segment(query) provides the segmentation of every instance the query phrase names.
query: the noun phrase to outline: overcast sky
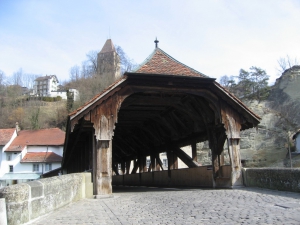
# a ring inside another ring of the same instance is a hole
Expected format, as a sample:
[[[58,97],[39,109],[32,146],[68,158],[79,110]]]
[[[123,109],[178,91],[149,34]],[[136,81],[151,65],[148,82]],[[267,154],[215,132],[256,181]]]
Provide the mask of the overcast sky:
[[[69,79],[69,69],[76,64],[80,66],[82,61],[86,59],[86,53],[92,50],[101,50],[107,38],[111,37],[114,44],[121,46],[128,56],[138,63],[142,63],[153,50],[155,46],[153,41],[158,38],[160,48],[179,61],[211,77],[218,78],[223,75],[238,75],[240,69],[248,69],[252,66],[256,66],[266,70],[272,83],[278,76],[277,67],[277,60],[287,55],[300,61],[300,0],[294,0],[195,0],[151,0],[145,1],[139,0],[6,0],[0,0],[0,68],[7,76],[11,76],[14,72],[22,68],[23,72],[43,75],[56,74],[60,81]]]

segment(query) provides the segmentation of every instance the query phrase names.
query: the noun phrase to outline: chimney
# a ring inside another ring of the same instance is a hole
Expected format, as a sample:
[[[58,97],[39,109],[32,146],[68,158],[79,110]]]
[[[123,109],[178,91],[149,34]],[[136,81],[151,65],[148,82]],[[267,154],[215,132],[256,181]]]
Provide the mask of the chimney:
[[[16,122],[16,131],[18,136],[18,132],[20,131],[20,128],[18,122]]]

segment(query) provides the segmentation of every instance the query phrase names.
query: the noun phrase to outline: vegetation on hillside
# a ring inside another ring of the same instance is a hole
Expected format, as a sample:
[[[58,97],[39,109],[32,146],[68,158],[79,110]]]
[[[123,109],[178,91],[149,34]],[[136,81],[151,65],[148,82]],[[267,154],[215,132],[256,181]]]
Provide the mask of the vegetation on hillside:
[[[270,87],[268,85],[269,75],[267,75],[266,71],[258,67],[253,66],[247,71],[241,68],[238,76],[232,76],[228,77],[227,75],[222,76],[220,80],[220,84],[222,85],[238,97],[241,98],[255,99],[259,101],[266,99],[268,96]]]
[[[62,98],[40,97],[29,97],[29,89],[33,87],[34,81],[39,75],[26,74],[20,69],[11,76],[13,77],[6,77],[4,73],[0,69],[0,128],[10,128],[15,127],[15,123],[18,122],[21,129],[38,129],[54,127],[58,127],[64,130],[66,126],[67,116],[70,112],[74,110],[89,100],[104,89],[111,84],[114,80],[108,78],[100,77],[97,71],[98,66],[97,63],[97,51],[90,51],[86,56],[86,60],[83,61],[80,67],[76,65],[70,68],[70,80],[62,84],[61,90],[77,89],[80,94],[80,99],[74,102],[73,98],[68,98],[67,102],[60,99]],[[126,55],[120,46],[116,46],[116,51],[120,57],[121,69],[122,74],[126,71],[130,71],[135,65],[133,61]]]

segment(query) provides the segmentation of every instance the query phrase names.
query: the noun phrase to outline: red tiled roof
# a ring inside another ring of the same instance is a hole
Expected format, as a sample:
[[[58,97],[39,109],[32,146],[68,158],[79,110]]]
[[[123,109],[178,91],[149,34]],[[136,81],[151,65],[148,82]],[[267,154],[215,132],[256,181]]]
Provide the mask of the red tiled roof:
[[[6,145],[10,140],[15,130],[15,128],[10,128],[12,129],[0,129],[0,145]]]
[[[62,161],[62,157],[52,152],[30,152],[26,154],[21,161],[21,163],[39,162],[60,162]]]
[[[134,71],[132,72],[139,73],[161,74],[170,75],[192,76],[195,77],[203,77],[207,78],[209,77],[187,66],[173,58],[159,48],[156,48],[152,54]]]
[[[64,132],[58,128],[50,128],[52,129],[32,130],[23,130],[18,132],[18,136],[15,138],[11,144],[5,151],[22,151],[25,146],[63,146],[65,138],[65,132]]]

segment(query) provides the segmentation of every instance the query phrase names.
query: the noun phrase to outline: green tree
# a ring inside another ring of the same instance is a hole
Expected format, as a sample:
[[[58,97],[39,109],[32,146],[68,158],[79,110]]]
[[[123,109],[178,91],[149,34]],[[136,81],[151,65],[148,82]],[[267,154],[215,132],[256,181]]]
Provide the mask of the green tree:
[[[252,66],[249,73],[251,77],[252,83],[252,92],[256,94],[256,96],[257,100],[261,101],[261,90],[262,90],[268,87],[269,74],[268,76],[266,72],[266,71],[258,67],[256,67]]]
[[[40,128],[39,122],[40,108],[41,107],[37,107],[37,109],[36,110],[32,110],[32,111],[30,119],[31,125],[31,129],[36,130]]]
[[[243,69],[240,69],[239,75],[238,78],[238,84],[237,84],[239,92],[240,92],[240,97],[243,97],[248,95],[252,93],[252,89],[253,83],[251,78],[251,74],[247,71]]]

